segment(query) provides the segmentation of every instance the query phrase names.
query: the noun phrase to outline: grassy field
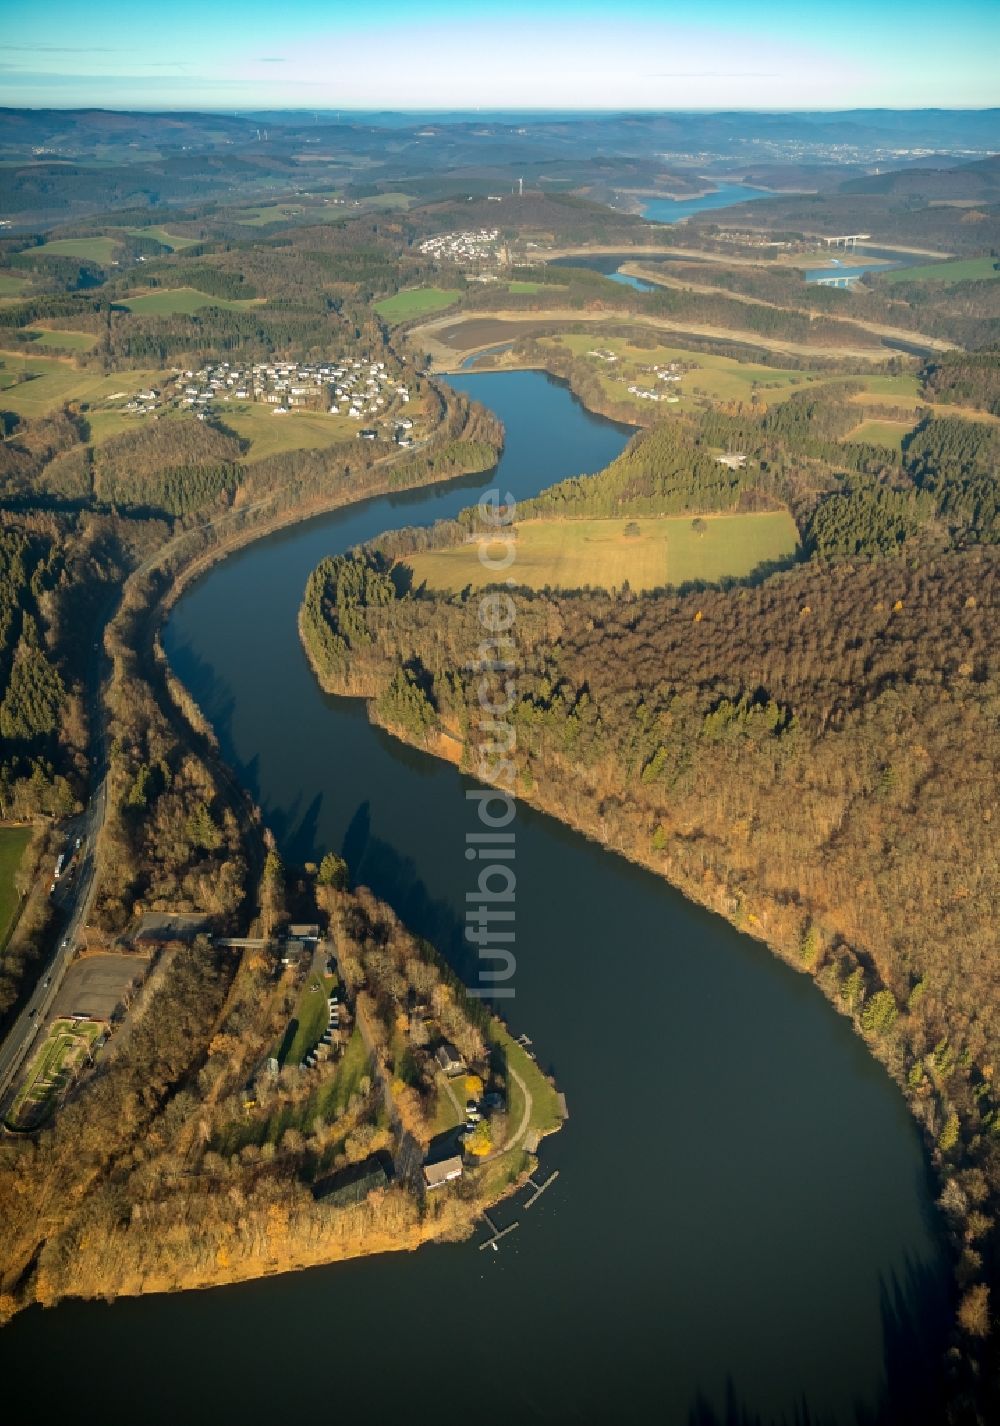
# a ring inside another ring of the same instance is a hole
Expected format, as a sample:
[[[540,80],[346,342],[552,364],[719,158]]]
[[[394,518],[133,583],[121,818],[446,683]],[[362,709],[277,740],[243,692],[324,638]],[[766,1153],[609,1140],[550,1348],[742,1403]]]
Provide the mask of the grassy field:
[[[864,380],[865,391],[850,399],[863,403],[874,397],[890,401],[912,402],[916,403],[919,398],[919,385],[917,377],[911,374],[892,375],[872,374],[863,377],[851,376],[832,379],[850,382]]]
[[[146,423],[148,418],[125,410],[121,407],[111,407],[102,410],[92,411],[88,410],[86,417],[90,442],[95,446],[125,431],[133,430]]]
[[[220,420],[251,443],[245,459],[251,461],[282,451],[325,446],[335,439],[328,428],[335,424],[336,419],[324,415],[299,413],[275,419],[270,416],[271,407],[235,405],[231,407],[222,404]],[[148,417],[125,410],[123,404],[86,412],[90,443],[98,445],[123,431],[134,430],[148,423]],[[167,408],[158,415],[159,422],[183,421],[190,422],[196,418],[188,411]]]
[[[355,1026],[338,1065],[336,1075],[331,1086],[323,1096],[318,1107],[326,1119],[334,1119],[346,1110],[351,1097],[358,1088],[361,1079],[369,1073],[371,1065],[370,1058],[359,1029]]]
[[[236,210],[230,215],[234,221],[247,226],[263,227],[275,223],[288,221],[300,215],[306,211],[303,205],[275,203],[256,207],[250,207]]]
[[[465,1122],[464,1105],[467,1097],[462,1078],[459,1077],[449,1085],[447,1078],[440,1070],[435,1076],[436,1097],[435,1112],[431,1127],[432,1136],[436,1136],[456,1128]]]
[[[553,285],[531,280],[515,280],[508,283],[508,290],[513,294],[532,294],[544,291],[553,291]]]
[[[336,977],[327,977],[310,971],[303,986],[287,1031],[278,1052],[278,1058],[281,1065],[298,1065],[319,1041],[329,1022],[327,999],[330,993],[338,984]]]
[[[31,829],[26,827],[0,827],[0,951],[4,946],[20,900],[15,885],[15,876],[31,836]]]
[[[351,1096],[358,1088],[362,1079],[371,1072],[370,1059],[359,1030],[355,1027],[340,1059],[334,1068],[313,1091],[305,1101],[286,1103],[266,1116],[252,1115],[227,1125],[213,1145],[227,1157],[248,1144],[277,1144],[287,1128],[297,1128],[306,1133],[311,1132],[317,1118],[331,1123],[347,1110]]]
[[[407,210],[415,200],[413,196],[402,191],[390,191],[370,196],[360,200],[361,207],[365,209],[390,210]]]
[[[0,298],[9,298],[18,296],[24,289],[28,279],[0,272]]]
[[[76,351],[90,351],[97,341],[97,335],[85,332],[56,329],[27,329],[25,334],[33,339],[33,345],[37,347],[56,347]]]
[[[619,359],[614,365],[591,358],[609,395],[618,400],[630,400],[625,386],[633,382],[646,386],[657,387],[656,379],[647,368],[679,361],[694,368],[683,376],[678,390],[672,393],[681,396],[681,409],[692,404],[696,390],[717,401],[749,401],[755,393],[768,405],[772,405],[819,378],[817,373],[738,362],[731,358],[694,352],[685,348],[660,344],[641,348],[623,338],[604,338],[596,332],[590,335],[569,333],[544,340],[543,344],[564,347],[580,358],[597,349],[614,352]],[[649,408],[647,403],[636,399],[634,404]]]
[[[554,1131],[562,1121],[559,1106],[558,1094],[529,1055],[512,1038],[500,1022],[494,1022],[490,1032],[490,1040],[502,1049],[506,1056],[508,1065],[519,1074],[532,1098],[532,1104],[528,1127],[543,1135]],[[514,1078],[510,1075],[508,1087],[508,1118],[509,1132],[515,1133],[524,1114],[524,1098]]]
[[[787,511],[705,516],[703,533],[693,527],[692,515],[628,519],[530,520],[517,525],[517,558],[509,573],[519,583],[538,590],[545,587],[578,588],[588,585],[619,589],[626,581],[637,591],[696,581],[745,576],[764,562],[789,559],[799,543],[796,528]],[[479,562],[477,546],[464,545],[418,553],[405,558],[416,585],[456,592],[470,585],[478,589],[496,578]],[[637,527],[638,533],[625,534],[628,527]]]
[[[385,320],[392,324],[431,314],[447,307],[459,297],[460,293],[457,289],[443,289],[435,287],[424,287],[404,290],[375,304],[376,309]]]
[[[98,402],[117,392],[133,393],[151,384],[162,385],[163,373],[151,370],[137,370],[105,376],[97,370],[80,371],[69,361],[56,358],[0,351],[0,387],[3,407],[26,417],[37,417],[68,401]],[[21,381],[22,374],[31,379]]]
[[[73,238],[56,240],[47,242],[38,249],[39,254],[45,255],[73,257],[101,264],[105,264],[111,261],[118,247],[114,239],[103,235],[89,238]]]
[[[913,375],[888,376],[884,375],[873,375],[865,379],[865,390],[852,395],[849,399],[852,403],[862,405],[869,404],[874,397],[881,405],[895,407],[902,412],[912,412],[921,402],[918,379]],[[856,381],[857,377],[852,376],[833,380]]]
[[[892,283],[915,281],[938,281],[948,283],[956,283],[964,281],[994,279],[1000,277],[1000,267],[992,256],[924,264],[918,266],[895,269],[883,275],[883,280]]]
[[[192,314],[206,307],[214,306],[228,310],[244,310],[258,304],[260,299],[226,299],[209,295],[190,287],[182,287],[175,289],[160,289],[128,299],[117,304],[137,313],[145,313],[155,315]]]
[[[845,441],[852,443],[869,443],[889,447],[901,452],[903,438],[914,428],[912,422],[873,419],[863,422],[847,434]]]
[[[918,380],[914,375],[874,375],[861,378],[865,384],[865,390],[849,397],[852,404],[867,405],[874,398],[883,406],[896,408],[899,413],[899,423],[912,429],[914,414],[918,406],[929,409],[934,418],[956,417],[991,424],[997,423],[1000,418],[974,408],[948,403],[931,403],[921,397]],[[832,380],[854,381],[860,379],[852,376]],[[849,439],[857,439],[856,434],[852,432]],[[887,425],[895,425],[896,421],[888,421]]]
[[[359,423],[345,416],[332,416],[325,412],[291,410],[287,415],[275,416],[273,407],[260,403],[230,403],[220,405],[219,417],[223,424],[235,431],[240,437],[251,442],[248,457],[250,461],[291,450],[321,449],[356,437]]]
[[[142,228],[132,228],[124,230],[129,236],[138,237],[147,237],[168,247],[173,251],[181,251],[186,248],[194,245],[200,240],[173,234],[160,225]]]

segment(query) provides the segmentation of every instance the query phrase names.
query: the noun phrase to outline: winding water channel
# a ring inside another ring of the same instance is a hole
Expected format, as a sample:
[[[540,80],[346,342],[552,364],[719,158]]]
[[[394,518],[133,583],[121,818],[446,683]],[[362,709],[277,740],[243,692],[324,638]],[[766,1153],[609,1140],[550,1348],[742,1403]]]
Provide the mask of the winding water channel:
[[[443,1412],[493,1421],[708,1423],[732,1403],[777,1422],[807,1403],[813,1422],[852,1422],[891,1388],[897,1420],[913,1423],[940,1345],[944,1269],[917,1132],[895,1087],[807,980],[666,885],[542,815],[519,809],[516,999],[503,1007],[515,1031],[526,1030],[569,1098],[571,1121],[541,1152],[560,1179],[528,1213],[506,1204],[497,1216],[522,1220],[495,1256],[466,1243],[351,1263],[209,1292],[29,1311],[2,1334],[47,1420],[70,1382],[97,1395],[103,1423],[319,1421],[346,1411],[377,1422],[424,1421]],[[453,381],[502,416],[508,440],[498,475],[367,502],[264,539],[215,567],[178,603],[165,634],[169,659],[218,731],[224,753],[262,807],[287,859],[302,862],[332,848],[416,930],[434,939],[461,966],[460,926],[470,874],[464,854],[467,778],[370,727],[362,705],[322,694],[308,669],[295,630],[305,579],[319,559],[390,527],[450,516],[493,483],[523,498],[567,475],[600,468],[623,446],[629,432],[584,411],[565,388],[536,371],[456,376]]]

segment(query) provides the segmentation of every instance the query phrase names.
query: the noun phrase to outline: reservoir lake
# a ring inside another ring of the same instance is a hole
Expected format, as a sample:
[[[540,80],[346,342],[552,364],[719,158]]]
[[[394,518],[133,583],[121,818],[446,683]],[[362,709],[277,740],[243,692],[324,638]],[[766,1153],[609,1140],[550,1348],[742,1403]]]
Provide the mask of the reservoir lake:
[[[934,1388],[947,1317],[948,1272],[919,1135],[897,1088],[807,978],[660,880],[542,814],[518,807],[515,999],[500,1006],[516,1034],[524,1031],[568,1098],[569,1123],[539,1150],[543,1169],[561,1176],[529,1212],[510,1200],[494,1216],[521,1224],[495,1254],[465,1243],[351,1262],[212,1291],[28,1310],[0,1334],[0,1354],[30,1388],[37,1419],[52,1419],[70,1381],[97,1403],[101,1423],[269,1423],[362,1412],[377,1421],[422,1420],[441,1410],[473,1413],[478,1422],[646,1422],[706,1426],[754,1412],[761,1422],[856,1423],[860,1410],[911,1426],[934,1417]],[[266,537],[215,566],[182,596],[164,632],[169,661],[217,730],[223,753],[263,811],[287,861],[300,864],[333,849],[347,858],[355,882],[367,884],[469,976],[461,923],[474,872],[464,857],[465,833],[477,830],[465,775],[370,726],[363,704],[323,694],[297,640],[296,619],[307,576],[319,560],[393,527],[451,517],[492,486],[523,499],[567,476],[600,469],[624,447],[631,431],[586,412],[564,386],[538,371],[460,374],[451,382],[499,413],[507,442],[497,473],[364,502]]]
[[[779,196],[770,191],[742,184],[723,183],[712,191],[693,198],[653,198],[644,200],[641,207],[642,216],[652,221],[669,224],[678,222],[704,212],[725,208],[759,199]]]

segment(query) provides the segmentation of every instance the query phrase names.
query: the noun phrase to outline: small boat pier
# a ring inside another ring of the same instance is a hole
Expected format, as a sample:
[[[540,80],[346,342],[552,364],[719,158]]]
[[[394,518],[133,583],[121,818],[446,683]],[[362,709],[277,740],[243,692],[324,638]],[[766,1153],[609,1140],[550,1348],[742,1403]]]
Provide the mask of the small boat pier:
[[[494,1252],[498,1251],[497,1246],[501,1239],[513,1232],[518,1226],[518,1219],[502,1229],[498,1227],[488,1213],[484,1212],[483,1217],[490,1230],[491,1236],[478,1245],[480,1252],[491,1247]]]
[[[527,1183],[531,1185],[533,1192],[523,1205],[526,1211],[532,1206],[559,1176],[559,1170],[554,1170],[542,1183],[537,1182],[534,1176],[529,1176]]]

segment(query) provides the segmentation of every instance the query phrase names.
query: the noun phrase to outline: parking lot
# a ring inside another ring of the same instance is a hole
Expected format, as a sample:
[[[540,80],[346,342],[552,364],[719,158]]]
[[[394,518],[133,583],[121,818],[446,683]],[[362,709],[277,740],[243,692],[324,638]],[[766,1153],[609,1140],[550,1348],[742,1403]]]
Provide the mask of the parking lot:
[[[53,1005],[51,1014],[53,1018],[83,1015],[95,1020],[108,1021],[124,996],[140,982],[149,968],[150,958],[145,956],[110,953],[85,956],[75,961],[68,970]]]

